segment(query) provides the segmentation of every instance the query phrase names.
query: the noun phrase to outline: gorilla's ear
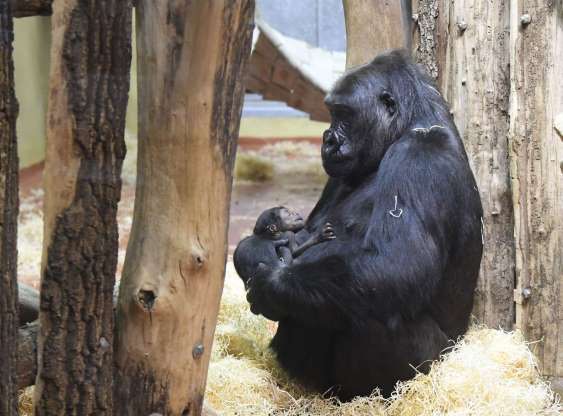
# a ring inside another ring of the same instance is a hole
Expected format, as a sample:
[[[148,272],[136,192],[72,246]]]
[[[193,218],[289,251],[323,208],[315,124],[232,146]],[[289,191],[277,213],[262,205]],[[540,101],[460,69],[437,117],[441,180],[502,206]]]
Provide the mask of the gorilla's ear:
[[[380,94],[379,98],[380,100],[385,106],[390,115],[394,115],[396,111],[396,102],[394,98],[390,92],[386,90],[385,90]]]

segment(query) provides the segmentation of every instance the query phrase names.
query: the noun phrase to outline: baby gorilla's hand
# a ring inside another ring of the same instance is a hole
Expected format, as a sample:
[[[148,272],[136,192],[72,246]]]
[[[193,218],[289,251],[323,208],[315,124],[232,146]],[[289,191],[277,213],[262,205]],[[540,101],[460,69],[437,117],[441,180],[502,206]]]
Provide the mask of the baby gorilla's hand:
[[[321,241],[325,241],[334,240],[336,237],[332,224],[327,222],[322,228],[320,235],[320,239]]]

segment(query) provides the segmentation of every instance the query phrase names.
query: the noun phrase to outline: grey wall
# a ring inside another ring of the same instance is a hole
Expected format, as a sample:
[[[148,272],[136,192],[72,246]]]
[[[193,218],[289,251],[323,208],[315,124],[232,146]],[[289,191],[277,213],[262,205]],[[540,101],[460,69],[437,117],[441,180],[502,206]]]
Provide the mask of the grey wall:
[[[258,16],[279,31],[286,35],[303,40],[312,45],[335,51],[345,51],[345,27],[342,0],[257,0],[257,8]]]

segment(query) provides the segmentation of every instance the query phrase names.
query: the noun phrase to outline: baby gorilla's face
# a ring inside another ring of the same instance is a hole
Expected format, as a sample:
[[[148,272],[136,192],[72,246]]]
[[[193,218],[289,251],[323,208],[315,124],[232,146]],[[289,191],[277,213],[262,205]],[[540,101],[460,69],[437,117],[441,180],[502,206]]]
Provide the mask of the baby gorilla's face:
[[[281,228],[281,231],[298,231],[304,227],[305,223],[303,219],[299,214],[284,207],[279,210],[279,220]]]

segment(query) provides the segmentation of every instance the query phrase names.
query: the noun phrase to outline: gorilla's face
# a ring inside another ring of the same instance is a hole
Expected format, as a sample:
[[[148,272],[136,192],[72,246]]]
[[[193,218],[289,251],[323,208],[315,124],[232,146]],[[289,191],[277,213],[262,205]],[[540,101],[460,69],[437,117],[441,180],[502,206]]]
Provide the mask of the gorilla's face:
[[[365,66],[343,76],[324,100],[331,115],[332,121],[329,129],[324,132],[321,152],[324,168],[328,175],[335,178],[362,177],[376,170],[381,159],[392,138],[396,137],[394,122],[398,112],[396,100],[375,68]]]

